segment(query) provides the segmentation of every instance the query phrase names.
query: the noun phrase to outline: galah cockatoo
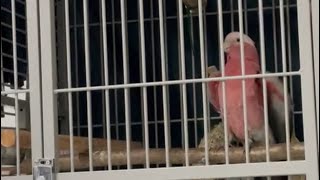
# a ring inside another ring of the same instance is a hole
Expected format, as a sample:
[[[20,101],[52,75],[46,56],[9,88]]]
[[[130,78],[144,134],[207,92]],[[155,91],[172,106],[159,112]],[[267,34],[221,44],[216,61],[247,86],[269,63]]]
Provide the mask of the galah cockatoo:
[[[265,134],[264,116],[263,97],[261,85],[256,78],[245,79],[246,108],[248,133],[249,148],[254,141],[265,145]],[[229,142],[233,139],[236,139],[244,144],[245,140],[244,123],[244,110],[242,92],[242,79],[238,79],[234,80],[229,80],[225,81],[226,99],[226,117],[222,118],[228,120]],[[227,61],[225,65],[225,76],[236,76],[241,75],[241,63],[240,40],[240,32],[232,32],[227,35],[223,44],[225,52],[227,56]],[[259,56],[253,40],[248,36],[243,34],[244,45],[244,57],[245,75],[249,75],[258,74],[260,71]],[[218,89],[219,103],[222,116],[224,111],[223,107],[222,90],[222,83],[219,83]],[[269,134],[269,140],[271,144],[275,142],[272,132],[268,126]]]
[[[273,134],[274,138],[277,143],[286,143],[285,120],[285,109],[284,102],[285,104],[284,97],[285,99],[284,91],[284,87],[282,81],[277,77],[265,77],[266,81],[268,110],[268,121]],[[208,83],[208,88],[209,100],[212,105],[216,111],[216,112],[220,113],[221,112],[220,108],[219,101],[218,89],[220,81],[213,81]],[[291,138],[295,138],[293,127],[293,104],[289,91],[287,94],[288,111],[288,115],[290,134]],[[208,76],[210,78],[217,77],[221,77],[221,73],[215,66],[211,66],[207,68]],[[260,82],[262,87],[262,80]],[[265,73],[270,73],[269,71]]]

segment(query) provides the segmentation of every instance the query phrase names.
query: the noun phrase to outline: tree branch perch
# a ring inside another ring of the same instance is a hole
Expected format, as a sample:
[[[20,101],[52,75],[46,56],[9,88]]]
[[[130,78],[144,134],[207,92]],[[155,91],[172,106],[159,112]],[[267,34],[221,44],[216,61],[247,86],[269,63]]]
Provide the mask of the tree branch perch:
[[[286,144],[276,144],[270,146],[270,161],[283,161],[287,159],[286,148]],[[229,155],[230,163],[245,163],[245,155],[243,147],[235,147],[233,148],[229,148]],[[265,147],[252,147],[250,153],[250,162],[266,162],[266,152]],[[150,164],[165,164],[165,149],[150,149],[149,153],[150,157]],[[170,163],[175,164],[185,164],[185,153],[184,149],[172,148],[174,149],[170,149]],[[103,167],[108,165],[107,151],[95,151],[93,154],[93,161],[94,167]],[[295,143],[291,145],[291,156],[292,160],[304,160],[304,143]],[[132,165],[141,165],[145,164],[145,149],[136,149],[131,151],[131,159]],[[194,148],[189,148],[189,160],[190,164],[195,164],[199,163],[205,155],[204,153],[204,149]],[[223,149],[217,151],[211,150],[209,153],[210,164],[225,164],[225,154]],[[83,153],[78,156],[75,156],[75,170],[86,170],[89,168],[88,157],[88,153]],[[126,151],[119,151],[117,152],[112,152],[111,159],[112,165],[116,166],[121,165],[126,165],[127,161]],[[59,158],[58,162],[60,171],[63,172],[70,171],[70,158],[66,156]],[[21,165],[22,173],[27,174],[31,174],[31,160],[25,160]]]

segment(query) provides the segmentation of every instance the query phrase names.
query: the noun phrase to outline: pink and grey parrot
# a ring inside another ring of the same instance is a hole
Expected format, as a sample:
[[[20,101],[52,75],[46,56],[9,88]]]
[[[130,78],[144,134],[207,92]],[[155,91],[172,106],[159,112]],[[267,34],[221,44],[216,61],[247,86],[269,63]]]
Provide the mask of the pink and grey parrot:
[[[286,140],[285,126],[284,93],[284,89],[281,80],[277,77],[268,77],[266,78],[268,102],[268,111],[269,123],[271,130],[269,130],[270,142],[284,143]],[[249,131],[249,135],[252,141],[256,141],[264,143],[264,136],[260,133],[264,133],[262,89],[262,79],[247,79],[246,84],[249,80],[249,88],[247,84],[246,91],[250,93],[247,96],[247,112],[257,109],[259,110],[253,113],[258,119],[253,119],[251,115],[251,122],[248,121],[249,129],[250,130],[252,123],[261,128],[253,129],[253,133]],[[244,135],[240,133],[240,138],[236,136],[234,130],[243,132],[244,126],[242,118],[240,120],[237,117],[243,117],[241,80],[226,81],[229,88],[225,93],[230,92],[232,96],[226,96],[228,105],[228,99],[230,103],[227,107],[227,118],[231,116],[231,122],[236,123],[228,127],[230,136],[235,136],[235,138],[243,141]],[[229,75],[241,75],[240,56],[240,34],[236,32],[228,34],[224,46],[228,57],[228,61],[226,65]],[[248,36],[244,35],[245,58],[246,74],[255,73],[253,72],[259,73],[260,69],[259,62],[259,58],[253,42]],[[221,85],[219,89],[220,81],[213,81],[208,83],[209,100],[217,112],[221,113],[222,101],[222,96]],[[287,98],[288,106],[289,122],[290,134],[295,137],[294,132],[292,128],[293,124],[292,118],[293,110],[293,104],[289,92]],[[209,77],[218,77],[222,75],[215,66],[211,66],[207,69]],[[232,98],[233,97],[238,100],[238,107],[235,107],[234,102]],[[256,103],[257,107],[249,106],[250,110],[248,107],[248,103],[252,103]],[[255,71],[249,70],[247,68],[247,64]],[[234,112],[239,114],[242,116],[234,116]],[[256,101],[252,101],[253,97],[257,97]],[[236,86],[237,88],[233,89],[229,87]],[[237,98],[233,93],[238,94]],[[230,107],[232,112],[228,112]],[[229,135],[229,140],[233,140],[231,138]],[[240,125],[238,128],[233,126],[237,126]],[[249,112],[247,118],[249,119]],[[232,67],[236,65],[236,68]]]
[[[265,131],[264,118],[263,97],[261,85],[256,78],[245,79],[246,89],[245,87],[247,114],[248,135],[249,147],[254,141],[265,145]],[[237,79],[235,80],[228,80],[225,82],[226,98],[226,117],[222,118],[228,120],[229,142],[233,139],[236,139],[244,144],[245,141],[244,124],[242,88],[242,79]],[[241,75],[241,64],[240,41],[240,33],[236,32],[232,32],[227,35],[224,42],[224,50],[227,56],[227,61],[225,65],[225,76],[236,76]],[[254,43],[248,35],[243,35],[244,41],[244,55],[245,75],[256,74],[260,72],[259,56]],[[222,116],[225,109],[223,109],[222,88],[222,83],[219,83],[218,89],[219,103]],[[269,140],[271,144],[275,142],[271,129],[269,128]]]
[[[268,102],[269,137],[270,143],[283,143],[286,141],[285,122],[284,89],[281,80],[277,77],[266,77],[267,96]],[[246,79],[246,92],[247,110],[249,143],[254,142],[265,143],[263,96],[262,89],[262,79]],[[242,93],[241,80],[226,80],[226,97],[227,115],[229,135],[229,142],[234,138],[244,143],[244,128],[242,100]],[[226,66],[226,76],[241,75],[240,54],[240,33],[230,33],[225,40],[224,47],[228,58]],[[260,73],[259,57],[253,41],[248,36],[244,35],[245,65],[245,75]],[[209,99],[215,110],[223,115],[222,92],[222,83],[219,81],[213,81],[208,83]],[[294,132],[292,128],[293,122],[292,116],[293,114],[293,104],[289,92],[287,96],[290,134],[291,132],[291,138],[295,138]],[[210,66],[207,70],[210,78],[215,77],[219,77],[222,75],[215,66]],[[272,177],[272,179],[281,179],[285,177]]]

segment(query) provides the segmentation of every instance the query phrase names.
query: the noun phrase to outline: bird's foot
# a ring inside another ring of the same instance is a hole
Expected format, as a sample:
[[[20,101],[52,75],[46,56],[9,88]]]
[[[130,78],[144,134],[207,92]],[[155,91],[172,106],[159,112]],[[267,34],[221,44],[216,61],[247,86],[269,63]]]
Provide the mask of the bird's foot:
[[[204,156],[200,161],[199,163],[205,165],[206,163],[205,164],[206,161]]]
[[[248,141],[249,141],[248,144],[248,151],[250,154],[250,151],[253,146],[253,140],[249,138]],[[245,140],[244,142],[242,142],[243,148],[243,152],[245,155],[246,151],[246,145]]]

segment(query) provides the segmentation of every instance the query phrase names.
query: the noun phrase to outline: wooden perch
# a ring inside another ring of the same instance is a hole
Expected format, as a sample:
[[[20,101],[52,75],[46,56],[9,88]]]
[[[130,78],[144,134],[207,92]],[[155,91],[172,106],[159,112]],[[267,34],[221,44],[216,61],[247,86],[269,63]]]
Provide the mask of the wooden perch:
[[[287,159],[286,148],[286,144],[276,144],[270,146],[270,157],[271,161],[283,161]],[[238,163],[245,163],[245,155],[244,150],[241,146],[236,148],[229,148],[229,159],[231,164]],[[149,153],[150,159],[150,164],[165,164],[165,149],[150,149]],[[250,153],[250,162],[266,162],[266,152],[264,147],[252,147]],[[107,151],[95,151],[93,154],[93,163],[94,167],[102,167],[107,166],[108,162]],[[185,164],[185,153],[184,149],[175,149],[170,149],[169,156],[170,154],[170,163],[175,164]],[[304,143],[296,143],[291,145],[291,156],[292,160],[304,160]],[[132,165],[140,165],[145,164],[145,149],[136,149],[131,151],[131,159]],[[87,170],[89,167],[88,158],[88,154],[86,153],[74,157],[75,170]],[[204,149],[195,148],[191,148],[189,151],[189,160],[190,164],[196,164],[204,158]],[[225,159],[224,150],[213,151],[212,149],[209,153],[210,164],[221,164],[225,163]],[[112,152],[111,158],[112,165],[126,165],[127,161],[126,151],[121,151],[119,152]],[[65,156],[58,159],[59,166],[60,172],[70,171],[70,157]],[[31,160],[25,160],[21,165],[22,172],[25,174],[31,174]]]
[[[1,129],[1,145],[6,148],[15,147],[16,140],[15,129]],[[86,137],[79,137],[75,136],[73,137],[74,143],[74,151],[78,153],[84,152],[88,150],[88,138]],[[20,130],[19,137],[20,143],[20,148],[23,149],[31,149],[31,135],[30,131]],[[69,135],[58,135],[58,146],[60,151],[66,153],[64,154],[68,154],[69,150],[69,143],[70,145]],[[98,138],[93,138],[92,141],[93,150],[95,151],[107,149],[107,141],[106,139]],[[115,140],[111,140],[111,143],[112,151],[121,151],[126,149],[126,141]],[[141,143],[137,142],[131,142],[131,148],[134,149],[140,148],[142,147]]]
[[[270,146],[270,157],[271,161],[277,161],[286,160],[286,144],[276,144]],[[241,146],[236,148],[229,148],[229,155],[230,163],[245,163],[245,155],[244,150]],[[261,162],[266,161],[266,154],[265,147],[252,147],[250,151],[250,162]],[[150,164],[165,164],[165,149],[150,149],[149,153],[150,157]],[[169,155],[170,163],[175,164],[185,164],[185,150],[181,149],[171,149]],[[140,165],[145,163],[145,149],[137,149],[131,151],[131,161],[133,165]],[[291,144],[291,153],[292,159],[296,160],[300,160],[304,159],[304,143]],[[200,159],[205,158],[204,149],[193,148],[189,150],[189,160],[190,164],[195,164],[202,160]],[[211,164],[221,164],[225,163],[225,154],[223,149],[218,151],[209,151],[209,158]],[[93,161],[96,166],[103,166],[107,165],[108,159],[107,155],[107,151],[96,151],[93,155]],[[111,161],[113,165],[126,165],[127,159],[126,152],[120,152],[118,153],[112,153]],[[87,155],[80,157],[81,158],[87,158]]]

